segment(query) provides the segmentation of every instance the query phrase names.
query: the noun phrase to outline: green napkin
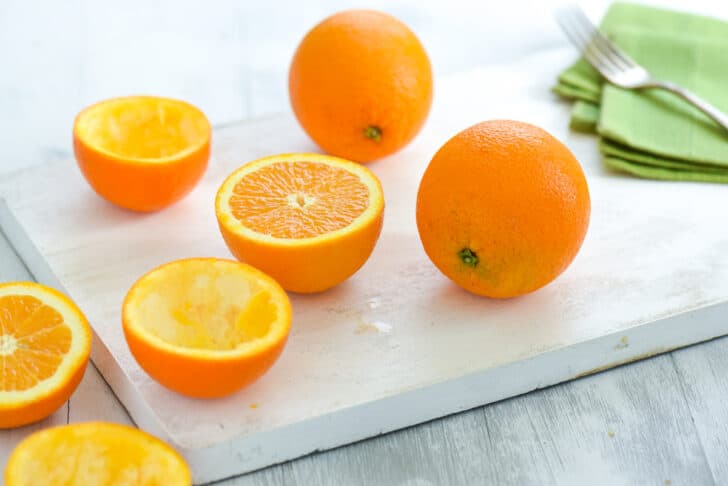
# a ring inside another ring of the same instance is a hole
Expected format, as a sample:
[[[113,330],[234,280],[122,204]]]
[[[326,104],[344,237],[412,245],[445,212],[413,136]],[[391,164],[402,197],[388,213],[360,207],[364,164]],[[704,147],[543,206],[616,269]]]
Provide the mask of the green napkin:
[[[638,176],[659,179],[719,182],[728,182],[728,135],[705,115],[673,94],[658,90],[630,91],[606,84],[598,73],[585,61],[579,60],[560,75],[554,91],[562,96],[575,100],[571,115],[571,128],[578,131],[596,132],[601,136],[600,147],[608,167]],[[728,23],[704,17],[627,3],[615,3],[603,19],[601,30],[638,62],[650,70],[657,78],[673,81],[699,94],[728,113],[728,64]]]

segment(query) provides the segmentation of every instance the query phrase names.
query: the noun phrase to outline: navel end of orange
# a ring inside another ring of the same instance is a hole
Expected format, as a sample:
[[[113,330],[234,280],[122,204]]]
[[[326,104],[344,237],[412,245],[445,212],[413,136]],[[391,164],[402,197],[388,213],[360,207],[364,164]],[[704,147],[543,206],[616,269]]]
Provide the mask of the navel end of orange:
[[[369,139],[375,142],[381,142],[382,138],[382,132],[380,128],[376,126],[371,125],[364,128],[364,136]]]
[[[493,298],[511,298],[537,290],[557,278],[571,263],[577,254],[587,232],[590,212],[590,197],[586,178],[579,163],[566,146],[541,128],[526,123],[510,120],[490,120],[470,127],[455,135],[440,148],[430,162],[421,180],[418,192],[416,214],[418,232],[426,254],[439,270],[458,285],[472,293]]]

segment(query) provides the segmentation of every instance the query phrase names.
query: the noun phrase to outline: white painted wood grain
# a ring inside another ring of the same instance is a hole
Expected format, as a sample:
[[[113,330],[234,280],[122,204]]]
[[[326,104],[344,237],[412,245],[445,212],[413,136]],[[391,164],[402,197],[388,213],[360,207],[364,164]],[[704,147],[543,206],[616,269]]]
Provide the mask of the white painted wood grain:
[[[68,423],[94,421],[100,420],[129,425],[135,425],[110,388],[93,364],[89,364],[83,380],[68,402]]]
[[[691,420],[695,426],[716,484],[728,484],[728,339],[724,338],[704,344],[699,347],[676,351],[671,356],[683,392],[691,414]]]
[[[231,483],[237,485],[306,485],[311,484],[390,485],[490,484],[505,485],[628,486],[638,484],[661,486],[673,484],[705,485],[724,484],[719,478],[714,481],[700,439],[694,430],[690,412],[669,354],[616,369],[402,431],[237,478]],[[699,346],[680,351],[687,354],[703,346]]]

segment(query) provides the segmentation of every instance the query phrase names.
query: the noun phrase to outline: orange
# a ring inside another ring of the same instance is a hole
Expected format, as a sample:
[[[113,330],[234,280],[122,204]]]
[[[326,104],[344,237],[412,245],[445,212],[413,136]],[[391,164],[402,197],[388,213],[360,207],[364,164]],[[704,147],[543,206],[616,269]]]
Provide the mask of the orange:
[[[211,127],[206,117],[200,110],[185,102],[172,99],[147,96],[133,96],[106,100],[84,109],[76,118],[73,131],[74,149],[78,164],[86,180],[97,193],[110,202],[127,209],[146,212],[159,210],[179,200],[192,190],[206,170],[210,151]]]
[[[417,199],[417,224],[421,240],[428,257],[446,276],[465,289],[476,294],[497,298],[515,297],[539,289],[560,275],[574,259],[586,235],[590,213],[590,200],[588,186],[580,165],[568,148],[544,130],[520,121],[494,120],[477,124],[455,135],[435,155],[422,178]]]
[[[431,105],[433,85],[430,61],[420,41],[406,25],[388,14],[369,10],[349,10],[332,15],[317,25],[304,37],[294,55],[289,72],[289,91],[292,107],[302,127],[317,144],[330,154],[361,162],[371,161],[393,153],[405,146],[419,131],[426,119]]]
[[[271,367],[283,350],[291,326],[291,306],[287,295],[273,279],[248,265],[234,261],[210,258],[194,258],[175,261],[156,268],[139,279],[128,292],[123,304],[122,317],[124,333],[131,352],[141,367],[162,385],[187,396],[206,398],[228,395],[255,381]]]
[[[188,486],[192,484],[189,467],[176,451],[158,439],[135,428],[111,423],[89,422],[54,427],[39,431],[25,438],[10,455],[5,472],[5,486],[65,485],[70,486],[101,486],[124,485],[149,486]]]
[[[355,273],[366,261],[372,252],[380,233],[383,221],[384,199],[380,182],[372,172],[356,163],[333,157],[315,154],[289,154],[269,157],[254,161],[233,172],[222,184],[216,197],[216,212],[221,232],[231,252],[239,259],[259,268],[274,278],[287,290],[302,293],[320,292],[340,283]]]
[[[38,421],[50,415],[65,403],[81,381],[89,358],[91,343],[91,332],[85,317],[69,298],[53,289],[31,282],[0,283],[0,428],[17,427]]]

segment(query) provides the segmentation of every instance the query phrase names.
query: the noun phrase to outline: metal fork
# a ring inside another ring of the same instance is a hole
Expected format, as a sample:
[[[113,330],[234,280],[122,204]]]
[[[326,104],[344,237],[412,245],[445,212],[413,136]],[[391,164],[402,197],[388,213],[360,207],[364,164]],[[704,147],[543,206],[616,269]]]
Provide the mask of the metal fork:
[[[621,50],[596,28],[579,7],[573,5],[560,8],[556,12],[556,20],[573,45],[579,49],[586,60],[595,68],[611,83],[619,87],[627,89],[640,89],[657,88],[669,91],[681,97],[702,111],[721,126],[728,132],[728,116],[713,105],[688,90],[670,82],[655,79],[646,69],[639,65]]]

